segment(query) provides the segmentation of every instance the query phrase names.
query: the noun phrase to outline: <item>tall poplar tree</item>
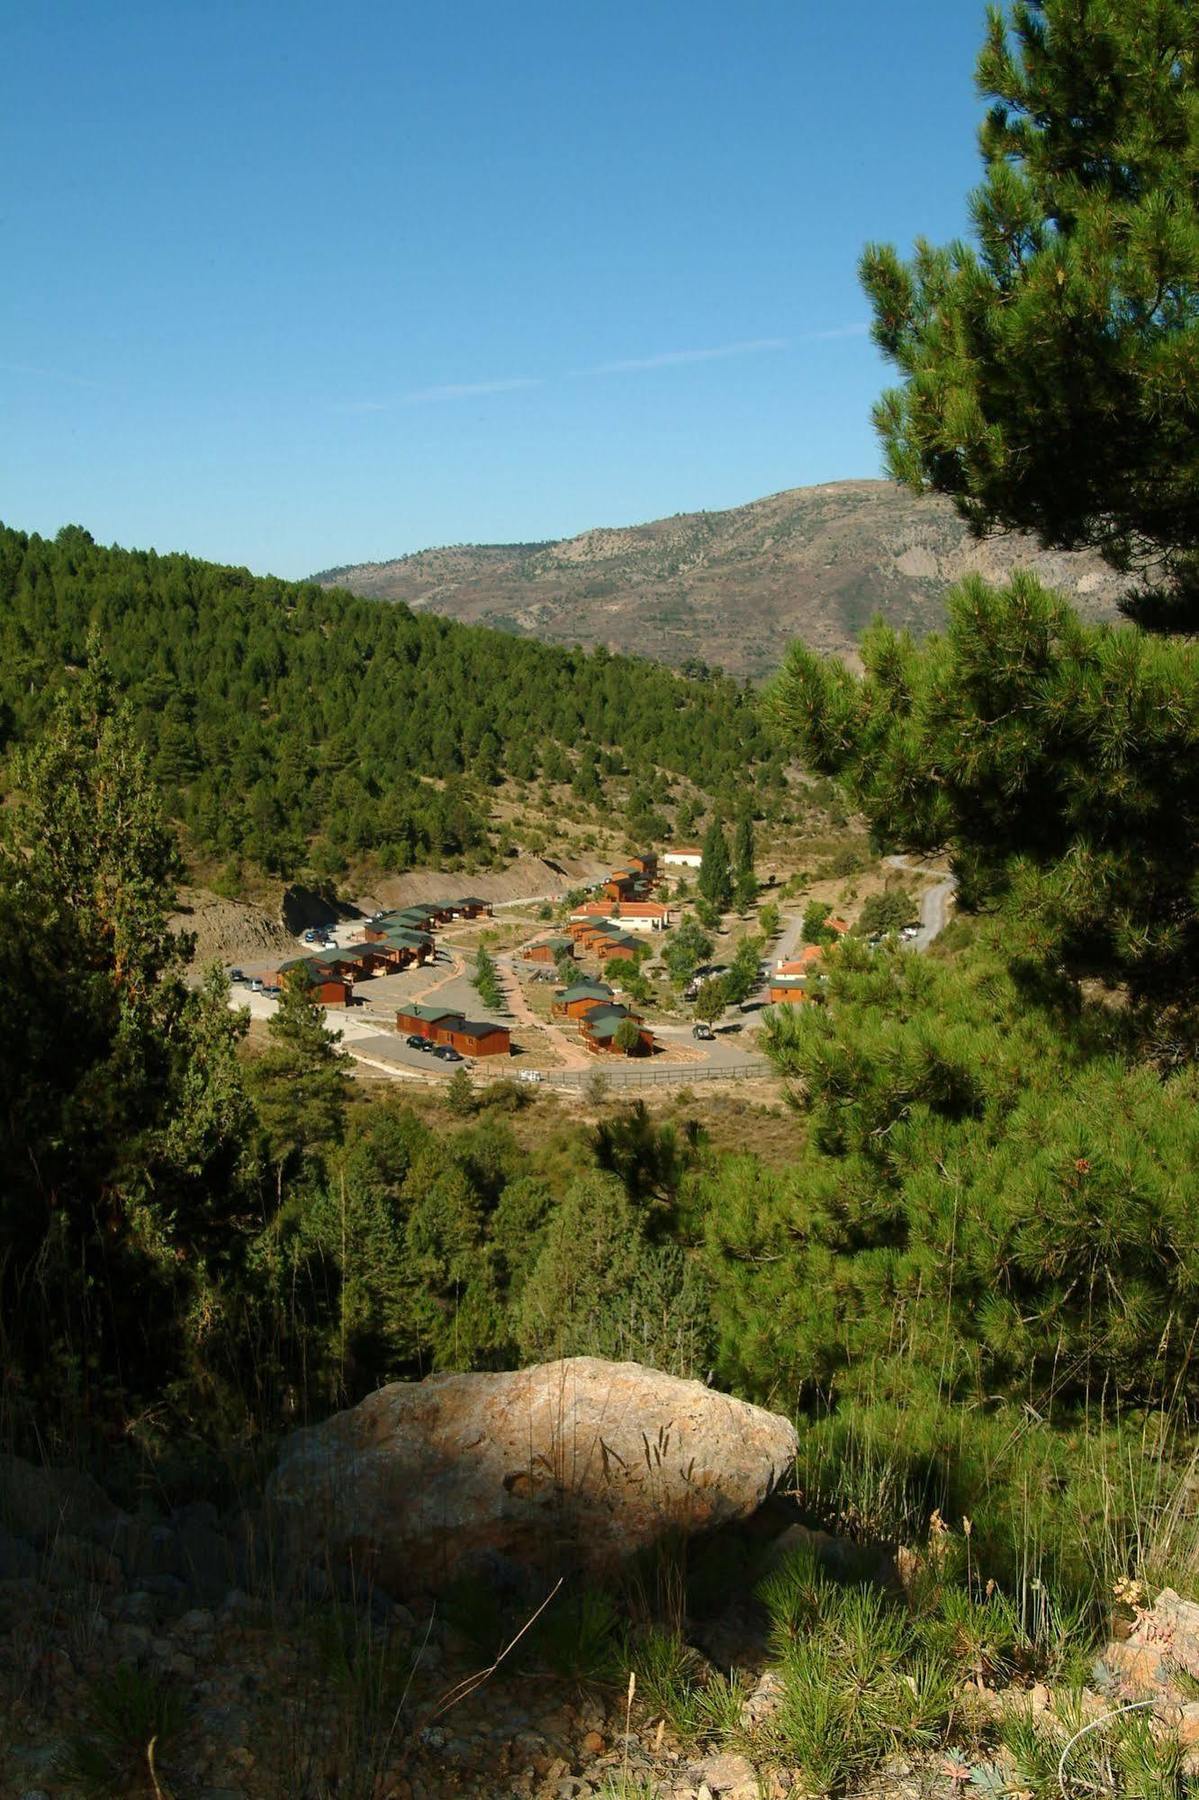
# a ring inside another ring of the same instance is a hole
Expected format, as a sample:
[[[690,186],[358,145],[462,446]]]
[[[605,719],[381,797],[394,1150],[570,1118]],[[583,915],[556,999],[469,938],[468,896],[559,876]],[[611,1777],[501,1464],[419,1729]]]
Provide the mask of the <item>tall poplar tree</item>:
[[[712,821],[704,837],[698,884],[701,893],[714,908],[724,911],[732,900],[733,885],[728,846],[722,822],[717,818]]]

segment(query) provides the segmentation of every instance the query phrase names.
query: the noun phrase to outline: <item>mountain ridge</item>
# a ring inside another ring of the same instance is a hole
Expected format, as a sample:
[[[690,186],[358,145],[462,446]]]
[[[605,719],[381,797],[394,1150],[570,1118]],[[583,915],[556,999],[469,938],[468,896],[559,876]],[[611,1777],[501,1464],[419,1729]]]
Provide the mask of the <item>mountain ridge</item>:
[[[973,568],[997,581],[1024,565],[1066,593],[1088,619],[1113,619],[1124,582],[1093,553],[1046,551],[1020,533],[975,540],[946,499],[915,495],[887,480],[849,480],[787,490],[725,510],[681,513],[631,526],[591,528],[571,537],[526,543],[441,546],[384,561],[343,565],[312,576],[321,585],[346,587],[357,594],[557,643],[597,645],[685,667],[698,661],[756,681],[772,673],[793,637],[840,656],[852,653],[862,630],[876,613],[921,635],[941,624],[947,588]]]

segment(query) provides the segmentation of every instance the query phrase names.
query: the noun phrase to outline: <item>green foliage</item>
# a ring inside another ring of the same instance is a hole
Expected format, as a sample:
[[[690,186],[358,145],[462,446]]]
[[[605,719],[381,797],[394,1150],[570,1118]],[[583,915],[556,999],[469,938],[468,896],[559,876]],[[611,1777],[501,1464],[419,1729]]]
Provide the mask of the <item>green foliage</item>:
[[[827,945],[836,941],[837,935],[826,923],[832,915],[832,907],[826,903],[812,901],[805,909],[802,920],[802,933],[805,943],[816,945]]]
[[[159,1772],[185,1722],[185,1709],[179,1689],[124,1663],[92,1687],[86,1699],[82,1724],[70,1734],[60,1768],[62,1779],[89,1800],[127,1800],[133,1796],[149,1797],[159,1791]]]
[[[569,1681],[611,1684],[620,1673],[621,1618],[613,1597],[599,1588],[572,1588],[559,1595],[540,1617],[530,1635],[529,1652],[537,1665]]]
[[[731,965],[723,979],[728,1005],[741,1005],[760,984],[759,967],[763,945],[761,939],[750,937],[743,939],[738,945]]]
[[[445,1097],[447,1108],[454,1116],[462,1118],[471,1116],[476,1111],[476,1099],[473,1082],[465,1065],[460,1064],[454,1071],[447,1084]]]
[[[899,368],[904,386],[885,394],[874,412],[890,471],[903,482],[948,493],[974,529],[1026,528],[1054,547],[1095,544],[1116,568],[1143,570],[1149,586],[1137,599],[1146,618],[1192,630],[1199,598],[1199,501],[1193,475],[1198,449],[1196,356],[1199,341],[1199,114],[1196,102],[1197,18],[1188,0],[1147,0],[1134,7],[1101,0],[1019,0],[1009,16],[993,7],[976,79],[991,103],[980,137],[985,179],[969,200],[975,245],[920,246],[907,264],[890,248],[870,245],[862,260],[862,277],[875,311],[874,340]]]
[[[469,628],[307,583],[287,583],[192,559],[98,547],[82,532],[49,541],[0,527],[0,720],[5,738],[31,742],[51,717],[55,696],[85,659],[88,630],[96,626],[153,777],[184,825],[189,847],[226,865],[239,858],[285,877],[325,857],[335,872],[349,859],[369,855],[387,870],[487,855],[491,783],[507,772],[527,780],[539,763],[550,782],[577,781],[592,801],[600,790],[595,759],[600,748],[618,746],[625,763],[676,770],[710,794],[782,762],[751,700],[732,679],[710,672],[699,682],[635,659],[550,648],[514,635]]]
[[[616,1028],[613,1040],[616,1048],[624,1054],[629,1054],[637,1048],[641,1039],[641,1029],[634,1019],[626,1017],[620,1020]]]
[[[744,807],[739,813],[735,829],[732,857],[732,868],[738,879],[747,874],[753,876],[755,864],[755,837],[752,811]]]
[[[733,874],[723,825],[719,818],[714,818],[703,839],[701,864],[698,876],[699,891],[712,908],[720,913],[731,904],[733,889]]]
[[[662,960],[674,985],[680,988],[685,986],[697,968],[712,954],[713,940],[692,915],[686,915],[669,936],[669,940],[662,954]]]
[[[971,577],[951,595],[948,633],[921,646],[878,626],[863,644],[864,678],[794,647],[775,693],[776,708],[814,762],[843,776],[880,837],[925,850],[950,845],[966,906],[1005,904],[1012,952],[1037,963],[1122,981],[1160,1004],[1188,1001],[1199,982],[1199,796],[1192,745],[1199,715],[1199,659],[1193,647],[1149,637],[1132,628],[1085,627],[1065,603],[1023,573],[999,592]]]
[[[650,1239],[647,1217],[630,1201],[624,1184],[613,1175],[593,1171],[572,1181],[551,1219],[538,1256],[519,1299],[515,1328],[522,1353],[530,1362],[583,1353],[644,1362],[675,1373],[693,1374],[707,1348],[702,1284],[674,1245],[657,1246]]]
[[[685,1741],[692,1741],[699,1735],[704,1718],[702,1705],[704,1662],[676,1631],[653,1627],[644,1631],[632,1647],[631,1660],[637,1679],[637,1697],[653,1717],[664,1718],[678,1736]]]
[[[895,888],[869,896],[863,905],[858,919],[853,929],[856,935],[863,936],[883,935],[897,931],[914,919],[916,910],[912,896],[902,889]]]
[[[592,1136],[592,1147],[598,1168],[619,1177],[631,1201],[640,1207],[669,1211],[677,1203],[688,1175],[706,1163],[709,1151],[708,1140],[701,1127],[691,1121],[681,1129],[671,1124],[657,1125],[644,1100],[636,1101],[624,1111],[602,1121]]]
[[[778,1750],[801,1766],[807,1788],[819,1794],[837,1794],[868,1777],[890,1755],[922,1749],[943,1740],[952,1719],[959,1676],[950,1654],[928,1647],[919,1625],[893,1597],[879,1588],[836,1585],[826,1577],[806,1550],[764,1582],[759,1592],[769,1612],[784,1685],[782,1703],[773,1728]]]
[[[779,934],[781,921],[779,907],[775,902],[771,901],[763,904],[760,909],[758,917],[758,923],[763,939],[768,942]]]
[[[486,948],[481,946],[476,953],[475,970],[471,980],[484,1005],[492,1011],[502,1010],[504,1002],[503,992],[500,986],[497,967],[494,959]]]
[[[693,1004],[694,1017],[700,1021],[712,1023],[721,1018],[730,1000],[728,983],[726,977],[712,977],[703,983]]]
[[[723,915],[721,909],[701,894],[696,897],[695,904],[695,914],[701,926],[708,932],[715,932],[720,928]]]
[[[777,1008],[766,1028],[765,1047],[783,1074],[797,1082],[808,1121],[804,1147],[790,1169],[766,1172],[747,1158],[731,1162],[705,1210],[727,1379],[756,1387],[775,1381],[792,1401],[803,1384],[840,1383],[891,1354],[931,1363],[951,1386],[976,1393],[1079,1396],[1107,1382],[1113,1393],[1149,1398],[1190,1375],[1186,1349],[1194,1319],[1195,1249],[1187,1201],[1188,1169],[1199,1147],[1194,1077],[1186,1073],[1163,1085],[1147,1068],[1127,1068],[1118,1056],[1118,1022],[1104,1011],[1072,1014],[1061,1028],[1024,1000],[1000,962],[983,949],[952,967],[882,948],[873,954],[849,940],[829,970],[827,1008]]]
[[[268,1049],[252,1066],[251,1087],[269,1161],[275,1169],[280,1190],[286,1171],[312,1162],[343,1139],[351,1058],[337,1047],[342,1033],[328,1030],[323,1007],[311,997],[301,980],[286,983],[279,1002],[267,1023]]]
[[[1064,1787],[1058,1773],[1064,1755],[1065,1792],[1109,1794],[1115,1800],[1184,1800],[1195,1793],[1195,1777],[1186,1767],[1185,1750],[1174,1733],[1155,1730],[1150,1713],[1142,1711],[1113,1716],[1096,1729],[1086,1730],[1091,1721],[1076,1695],[1058,1696],[1053,1711],[1037,1717],[1030,1710],[1005,1712],[999,1727],[1000,1741],[1014,1763],[1009,1782],[1040,1800],[1060,1799]]]
[[[215,977],[193,991],[182,980],[189,945],[169,927],[178,863],[127,709],[117,704],[106,667],[93,643],[91,665],[61,697],[44,738],[19,761],[20,799],[4,816],[0,853],[0,960],[12,1004],[0,1051],[5,1100],[0,1130],[6,1173],[0,1204],[0,1305],[10,1369],[23,1372],[27,1398],[103,1414],[113,1399],[106,1386],[119,1367],[129,1389],[141,1390],[178,1378],[194,1346],[191,1323],[227,1253],[227,1228],[241,1213],[252,1170],[246,1149],[251,1119],[235,1052],[243,1027],[227,1006],[227,987]]]
[[[743,917],[751,911],[757,899],[758,891],[758,884],[752,868],[743,868],[737,873],[733,893],[733,903],[738,914]]]

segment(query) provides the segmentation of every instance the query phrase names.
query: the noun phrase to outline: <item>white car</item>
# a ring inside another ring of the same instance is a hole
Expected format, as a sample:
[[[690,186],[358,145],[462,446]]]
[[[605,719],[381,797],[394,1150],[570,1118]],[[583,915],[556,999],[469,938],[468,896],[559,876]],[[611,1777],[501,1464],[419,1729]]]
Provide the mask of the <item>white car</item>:
[[[518,1080],[528,1083],[536,1084],[542,1082],[543,1078],[541,1071],[534,1069],[526,1069],[518,1072]]]

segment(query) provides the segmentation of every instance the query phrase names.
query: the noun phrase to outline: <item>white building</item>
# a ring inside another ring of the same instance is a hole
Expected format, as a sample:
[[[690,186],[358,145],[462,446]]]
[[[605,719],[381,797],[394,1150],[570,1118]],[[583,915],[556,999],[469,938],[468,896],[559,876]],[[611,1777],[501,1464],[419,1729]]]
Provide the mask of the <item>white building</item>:
[[[666,867],[699,869],[702,862],[702,850],[697,846],[679,846],[664,851],[661,860]]]

